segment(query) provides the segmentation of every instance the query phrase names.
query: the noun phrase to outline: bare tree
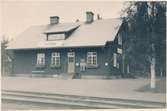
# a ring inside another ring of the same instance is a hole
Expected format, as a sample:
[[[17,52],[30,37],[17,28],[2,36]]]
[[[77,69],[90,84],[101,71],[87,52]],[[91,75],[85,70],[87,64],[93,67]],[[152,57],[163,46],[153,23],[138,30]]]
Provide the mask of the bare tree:
[[[12,71],[12,57],[11,59],[12,54],[10,57],[10,55],[6,50],[7,46],[9,42],[9,38],[5,36],[3,36],[1,42],[1,70],[2,68],[1,72],[3,76],[9,75]]]

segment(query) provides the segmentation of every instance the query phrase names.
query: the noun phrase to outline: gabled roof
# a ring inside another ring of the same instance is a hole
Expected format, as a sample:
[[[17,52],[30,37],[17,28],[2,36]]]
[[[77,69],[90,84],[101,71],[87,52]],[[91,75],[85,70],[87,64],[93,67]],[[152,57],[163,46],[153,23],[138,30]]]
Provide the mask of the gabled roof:
[[[63,31],[71,29],[71,27],[75,27],[77,26],[78,27],[68,38],[64,40],[50,41],[46,41],[46,34],[43,33],[48,30],[49,30],[48,25],[34,26],[33,26],[29,28],[24,32],[12,41],[9,44],[7,49],[27,49],[46,48],[55,48],[74,47],[90,47],[101,46],[105,46],[106,42],[108,41],[112,41],[114,40],[117,33],[121,24],[121,20],[119,19],[104,19],[102,20],[96,20],[92,23],[91,24],[81,23],[73,23],[73,24],[69,23],[62,25],[64,28],[56,27],[56,25],[51,28],[53,30],[59,31],[63,29]],[[68,27],[66,28],[63,26],[70,26],[70,28]]]

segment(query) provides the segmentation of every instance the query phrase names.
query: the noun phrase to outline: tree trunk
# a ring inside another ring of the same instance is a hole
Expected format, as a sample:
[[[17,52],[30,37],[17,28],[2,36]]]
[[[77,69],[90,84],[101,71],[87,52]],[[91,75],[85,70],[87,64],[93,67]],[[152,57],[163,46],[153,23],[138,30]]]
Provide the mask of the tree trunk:
[[[127,64],[127,73],[130,73],[129,68],[129,64]]]
[[[151,64],[151,85],[150,83],[151,88],[155,88],[155,57],[152,57]]]
[[[155,46],[152,42],[152,49],[151,62],[150,61],[151,65],[150,67],[151,77],[151,81],[150,86],[153,90],[156,86],[156,68],[155,70],[156,66],[156,61],[155,50]],[[153,34],[152,33],[152,35],[153,35]]]
[[[163,77],[163,68],[161,68],[160,71],[160,77]]]
[[[122,55],[122,73],[125,74],[125,57],[126,56]]]

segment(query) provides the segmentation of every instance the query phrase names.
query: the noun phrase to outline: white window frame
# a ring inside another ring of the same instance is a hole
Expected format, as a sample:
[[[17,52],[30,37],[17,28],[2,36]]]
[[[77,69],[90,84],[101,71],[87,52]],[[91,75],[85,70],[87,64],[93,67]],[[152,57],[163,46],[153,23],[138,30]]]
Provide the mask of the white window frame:
[[[121,45],[122,45],[122,38],[120,34],[118,34],[118,44]]]
[[[113,53],[113,66],[116,67],[117,67],[117,53]]]
[[[68,63],[75,63],[75,52],[68,52]]]
[[[88,52],[87,55],[87,64],[90,65],[97,65],[97,52]]]
[[[49,34],[48,37],[48,41],[60,40],[64,40],[65,38],[65,34],[63,33],[59,34]]]
[[[121,48],[117,48],[117,53],[122,54],[122,49]]]
[[[45,53],[37,53],[37,65],[45,65]]]
[[[55,24],[58,23],[58,18],[52,17],[54,18],[50,18],[51,21],[50,22],[51,24]]]
[[[52,52],[51,55],[51,65],[54,66],[60,66],[60,53],[58,52]]]

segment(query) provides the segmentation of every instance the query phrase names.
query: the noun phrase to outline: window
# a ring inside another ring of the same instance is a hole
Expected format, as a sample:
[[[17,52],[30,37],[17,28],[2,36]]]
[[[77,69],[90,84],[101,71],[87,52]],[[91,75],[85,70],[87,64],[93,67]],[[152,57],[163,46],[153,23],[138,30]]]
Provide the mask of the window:
[[[119,63],[117,63],[117,67],[119,70]]]
[[[117,49],[117,53],[122,54],[122,49],[118,48]]]
[[[69,63],[73,63],[74,61],[74,57],[68,57],[68,61]]]
[[[122,45],[122,39],[120,33],[118,36],[118,44],[121,45]]]
[[[75,57],[75,53],[73,52],[68,52],[68,63],[74,63],[75,62],[75,58],[73,57]]]
[[[73,52],[68,52],[68,57],[74,57],[75,55],[75,53]]]
[[[115,52],[113,55],[113,66],[116,67],[117,67],[117,54]]]
[[[88,52],[87,55],[87,64],[90,65],[97,65],[97,53],[95,52]]]
[[[64,40],[65,39],[65,35],[63,34],[51,34],[49,35],[48,36],[48,40]]]
[[[54,66],[60,66],[60,53],[58,52],[53,52],[51,56],[51,65]]]
[[[45,65],[45,54],[43,53],[38,53],[37,56],[37,65]]]
[[[59,17],[57,16],[51,16],[50,19],[50,23],[53,24],[57,24],[59,21]]]

